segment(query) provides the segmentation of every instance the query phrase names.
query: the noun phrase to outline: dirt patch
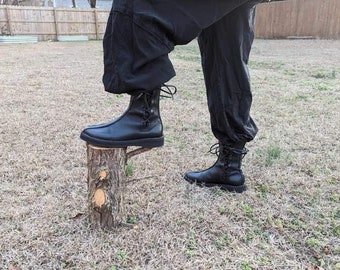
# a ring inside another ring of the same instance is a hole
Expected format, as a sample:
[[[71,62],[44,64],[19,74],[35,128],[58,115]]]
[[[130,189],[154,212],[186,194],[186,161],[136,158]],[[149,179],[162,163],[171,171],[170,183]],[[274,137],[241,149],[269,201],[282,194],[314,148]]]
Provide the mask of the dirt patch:
[[[250,61],[254,99],[252,114],[260,129],[258,136],[247,146],[250,150],[244,161],[244,170],[247,177],[248,192],[241,194],[232,194],[213,189],[198,188],[183,181],[182,176],[186,170],[207,168],[216,158],[207,152],[215,140],[211,133],[199,54],[196,42],[179,48],[171,54],[178,76],[170,82],[180,89],[174,100],[161,100],[161,107],[166,139],[165,146],[134,158],[129,166],[131,177],[127,195],[128,222],[135,224],[133,228],[121,228],[114,233],[94,231],[89,228],[86,205],[87,188],[86,181],[85,144],[79,138],[79,133],[86,125],[110,120],[125,110],[129,99],[123,95],[115,96],[104,93],[101,81],[102,69],[102,42],[70,43],[44,43],[0,46],[0,113],[1,117],[0,142],[0,199],[2,206],[0,210],[0,269],[43,269],[284,269],[340,269],[339,242],[340,227],[339,193],[339,151],[340,41],[305,40],[283,41],[256,40]]]

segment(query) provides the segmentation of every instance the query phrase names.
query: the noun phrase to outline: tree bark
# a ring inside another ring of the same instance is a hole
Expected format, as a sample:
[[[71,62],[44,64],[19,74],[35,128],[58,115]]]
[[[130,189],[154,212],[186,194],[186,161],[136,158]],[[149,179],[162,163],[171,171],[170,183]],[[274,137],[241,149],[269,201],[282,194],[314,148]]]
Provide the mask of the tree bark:
[[[87,143],[88,180],[88,206],[90,223],[95,227],[104,229],[108,229],[112,230],[126,221],[124,198],[126,187],[126,179],[125,170],[127,158],[126,148],[107,148],[97,147]]]
[[[88,0],[89,3],[91,8],[96,8],[96,0]]]

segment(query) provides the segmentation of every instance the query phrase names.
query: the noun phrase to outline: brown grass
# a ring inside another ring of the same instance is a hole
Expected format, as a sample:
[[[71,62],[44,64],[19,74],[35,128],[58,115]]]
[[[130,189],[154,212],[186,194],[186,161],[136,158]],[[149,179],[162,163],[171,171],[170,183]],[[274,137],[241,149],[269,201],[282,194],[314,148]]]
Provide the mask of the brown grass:
[[[183,181],[182,176],[186,170],[205,168],[214,162],[215,157],[206,153],[215,140],[211,134],[202,74],[196,43],[177,48],[171,56],[178,74],[171,82],[180,89],[174,100],[162,100],[162,116],[165,128],[166,145],[134,158],[129,168],[134,171],[130,179],[141,179],[128,184],[127,207],[130,223],[135,223],[134,229],[123,227],[112,233],[92,230],[88,224],[86,198],[87,194],[85,144],[77,136],[86,125],[106,121],[119,114],[127,107],[127,96],[115,96],[105,93],[101,84],[102,64],[102,42],[72,43],[46,43],[0,46],[0,113],[1,117],[0,142],[0,202],[0,269],[98,269],[102,270],[141,269],[340,269],[339,238],[340,231],[339,186],[339,129],[340,41],[306,41],[256,40],[250,62],[254,96],[252,113],[260,128],[257,138],[247,146],[250,150],[244,161],[244,170],[247,177],[248,191],[240,195],[192,186]]]

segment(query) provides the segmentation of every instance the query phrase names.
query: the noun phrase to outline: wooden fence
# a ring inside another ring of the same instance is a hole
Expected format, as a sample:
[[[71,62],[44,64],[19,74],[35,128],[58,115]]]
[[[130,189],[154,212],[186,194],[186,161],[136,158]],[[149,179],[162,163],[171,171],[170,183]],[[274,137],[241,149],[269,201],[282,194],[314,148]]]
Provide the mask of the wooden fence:
[[[256,26],[256,36],[262,38],[275,38],[298,37],[308,37],[330,39],[340,39],[340,0],[288,0],[281,2],[276,2],[264,4],[260,4],[257,9]]]
[[[38,40],[56,40],[58,36],[84,35],[89,37],[89,39],[102,39],[105,30],[107,19],[109,14],[109,10],[99,9],[84,9],[62,8],[21,7],[13,6],[0,6],[0,34],[17,35],[29,35],[38,36]]]
[[[340,39],[340,0],[288,0],[281,2],[276,2],[265,4],[260,4],[257,9],[256,28],[256,37],[267,38],[308,37],[332,39]],[[60,8],[23,7],[11,6],[0,6],[0,35],[29,35],[38,36],[38,40],[56,40],[57,36],[68,35],[85,35],[92,39],[102,39],[105,30],[107,19],[109,15],[109,10],[101,9],[82,9]]]

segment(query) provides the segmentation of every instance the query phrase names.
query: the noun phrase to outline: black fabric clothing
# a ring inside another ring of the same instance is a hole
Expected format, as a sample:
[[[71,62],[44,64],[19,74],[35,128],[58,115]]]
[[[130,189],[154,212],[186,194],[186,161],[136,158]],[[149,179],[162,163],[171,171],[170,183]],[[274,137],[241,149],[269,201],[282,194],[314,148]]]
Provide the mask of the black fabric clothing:
[[[255,6],[259,0],[155,0],[114,0],[103,41],[104,51],[104,69],[103,82],[106,91],[114,93],[127,93],[131,94],[141,91],[152,91],[175,76],[175,71],[168,57],[174,46],[186,44],[198,37],[206,86],[212,130],[216,138],[223,143],[232,143],[240,141],[251,141],[257,133],[257,128],[249,113],[252,99],[249,75],[247,65],[253,39],[253,33]]]
[[[199,36],[199,45],[201,53],[202,63],[206,86],[208,103],[213,134],[223,143],[230,144],[241,141],[251,141],[255,136],[257,132],[257,127],[250,115],[250,109],[252,101],[252,97],[249,73],[247,66],[250,52],[254,37],[254,25],[255,11],[254,2],[248,2],[233,11],[209,27],[203,30]]]

